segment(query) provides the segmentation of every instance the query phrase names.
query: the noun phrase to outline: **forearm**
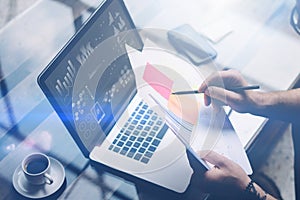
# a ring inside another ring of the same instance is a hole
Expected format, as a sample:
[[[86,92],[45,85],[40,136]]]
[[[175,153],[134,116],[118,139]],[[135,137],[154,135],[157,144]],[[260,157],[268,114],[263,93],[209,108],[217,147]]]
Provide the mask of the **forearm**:
[[[273,119],[277,119],[286,121],[291,122],[295,122],[296,120],[300,120],[300,89],[292,89],[294,90],[276,92],[262,93],[255,93],[254,97],[253,97],[256,102],[255,109],[251,110],[250,113],[266,117]]]

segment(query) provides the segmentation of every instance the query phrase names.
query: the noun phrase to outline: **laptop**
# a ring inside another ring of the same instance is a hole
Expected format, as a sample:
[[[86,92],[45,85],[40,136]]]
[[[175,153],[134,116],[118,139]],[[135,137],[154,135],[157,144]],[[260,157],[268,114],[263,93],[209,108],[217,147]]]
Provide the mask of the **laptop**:
[[[125,46],[128,45],[138,50],[143,49],[143,43],[122,0],[107,0],[101,4],[95,12],[78,32],[63,48],[38,77],[38,84],[84,155],[96,162],[155,184],[176,192],[181,193],[187,189],[193,172],[188,160],[185,147],[168,127],[165,120],[161,117],[147,104],[146,97],[139,93],[135,80],[135,76],[128,57]]]

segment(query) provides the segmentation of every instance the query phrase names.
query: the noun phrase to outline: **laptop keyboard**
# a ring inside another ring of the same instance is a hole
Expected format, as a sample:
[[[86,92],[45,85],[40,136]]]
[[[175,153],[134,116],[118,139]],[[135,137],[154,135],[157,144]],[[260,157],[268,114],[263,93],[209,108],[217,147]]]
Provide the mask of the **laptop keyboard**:
[[[149,162],[165,134],[168,128],[162,118],[160,117],[152,110],[149,107],[145,102],[141,101],[135,110],[131,115],[120,132],[113,141],[109,148],[111,150],[115,152],[146,164]]]

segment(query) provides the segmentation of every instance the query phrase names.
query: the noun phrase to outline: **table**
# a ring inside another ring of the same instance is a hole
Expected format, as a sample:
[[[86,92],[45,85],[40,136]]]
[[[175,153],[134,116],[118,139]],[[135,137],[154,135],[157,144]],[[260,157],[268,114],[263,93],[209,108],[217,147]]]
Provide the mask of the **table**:
[[[46,152],[50,156],[59,160],[65,168],[66,174],[66,181],[63,189],[52,198],[70,199],[89,196],[93,199],[138,199],[145,194],[142,199],[152,198],[140,187],[135,187],[146,183],[128,181],[127,177],[117,176],[102,168],[93,168],[88,161],[82,154],[55,113],[37,85],[36,80],[37,76],[89,16],[102,0],[66,1],[52,0],[40,0],[26,12],[10,23],[0,31],[0,82],[1,86],[0,107],[0,198],[7,199],[23,199],[13,188],[11,179],[15,168],[19,165],[24,156],[31,152],[38,151]],[[171,29],[185,23],[189,24],[210,39],[218,53],[216,62],[223,66],[230,66],[238,69],[247,77],[249,81],[261,84],[263,90],[285,90],[292,87],[298,78],[300,59],[298,55],[300,48],[299,42],[300,38],[293,30],[289,23],[290,14],[294,4],[294,0],[265,0],[258,2],[253,1],[225,0],[198,1],[194,0],[184,1],[149,1],[141,3],[137,0],[126,0],[125,2],[137,27],[144,28]],[[230,116],[232,122],[246,150],[251,154],[260,132],[268,126],[268,119],[233,112]],[[177,198],[184,197],[152,185],[151,190],[161,194],[161,198],[170,197]]]

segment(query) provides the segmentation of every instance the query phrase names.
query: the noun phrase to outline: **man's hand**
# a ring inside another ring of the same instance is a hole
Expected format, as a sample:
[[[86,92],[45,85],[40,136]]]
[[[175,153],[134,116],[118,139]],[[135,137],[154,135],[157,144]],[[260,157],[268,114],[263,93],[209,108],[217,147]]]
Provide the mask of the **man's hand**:
[[[204,92],[205,96],[205,104],[208,105],[212,104],[215,105],[227,105],[238,112],[244,113],[249,112],[256,108],[257,104],[256,104],[259,100],[258,92],[252,91],[248,91],[234,92],[225,88],[231,88],[244,86],[248,86],[247,82],[238,71],[234,70],[228,70],[224,71],[217,72],[208,77],[202,84],[199,89],[199,92]]]
[[[224,71],[217,72],[207,78],[202,84],[199,88],[199,92],[204,92],[205,104],[208,105],[213,104],[214,106],[227,105],[231,107],[234,110],[241,113],[249,113],[274,119],[277,119],[295,123],[299,123],[300,113],[300,88],[288,90],[288,91],[263,92],[255,91],[249,91],[234,92],[225,88],[231,88],[243,86],[248,86],[247,82],[238,71],[234,70],[228,70]]]
[[[205,156],[201,158],[215,166],[214,167],[205,172],[195,173],[199,176],[196,183],[202,192],[209,193],[214,196],[218,197],[218,199],[257,199],[264,198],[267,200],[275,200],[275,198],[265,192],[260,186],[253,182],[253,184],[255,191],[251,191],[246,192],[246,189],[251,180],[250,178],[244,171],[240,166],[231,160],[213,151],[205,152]],[[197,169],[196,165],[192,165],[195,171]],[[199,156],[204,154],[203,153],[199,154]]]
[[[245,194],[245,189],[251,180],[241,167],[237,164],[229,159],[215,152],[212,151],[208,153],[202,158],[215,166],[204,173],[201,178],[199,182],[199,187],[205,192],[213,194],[219,196],[235,198],[241,197]]]

